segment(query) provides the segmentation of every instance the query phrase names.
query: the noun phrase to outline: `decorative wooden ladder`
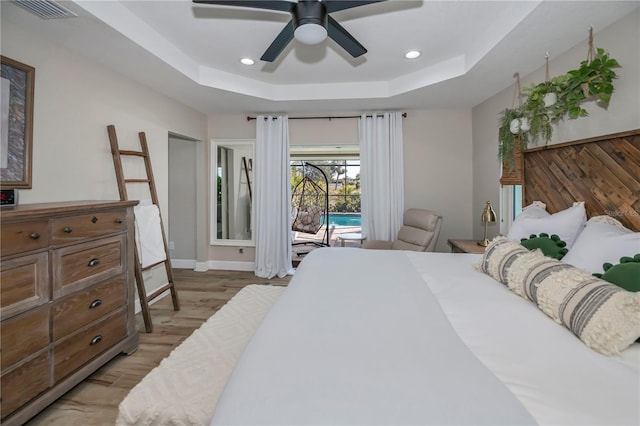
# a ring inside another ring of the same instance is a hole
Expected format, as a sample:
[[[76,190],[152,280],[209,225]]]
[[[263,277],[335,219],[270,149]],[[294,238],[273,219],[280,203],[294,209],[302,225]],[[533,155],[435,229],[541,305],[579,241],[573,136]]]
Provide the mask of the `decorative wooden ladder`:
[[[135,270],[135,276],[146,332],[151,334],[153,327],[149,306],[150,302],[170,289],[174,310],[180,310],[179,301],[174,282],[168,247],[161,215],[160,218],[160,225],[166,255],[164,260],[143,268],[138,255],[137,240],[135,244],[134,256]],[[152,203],[159,207],[159,203],[151,165],[151,161],[144,131],[139,133],[141,151],[120,150],[114,125],[107,126],[118,186],[120,198],[124,201],[128,200],[126,185],[130,183],[147,183],[149,187]],[[153,268],[164,263],[168,282],[152,293],[147,295],[142,272]],[[147,179],[125,179],[121,156],[143,157]]]

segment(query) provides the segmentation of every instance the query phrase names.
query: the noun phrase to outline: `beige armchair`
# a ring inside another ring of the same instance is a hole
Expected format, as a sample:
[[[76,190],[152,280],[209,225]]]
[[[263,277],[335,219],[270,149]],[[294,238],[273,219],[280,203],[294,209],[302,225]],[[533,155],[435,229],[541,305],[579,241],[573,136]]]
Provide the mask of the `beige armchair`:
[[[403,226],[399,229],[397,240],[392,242],[379,240],[365,241],[361,247],[368,249],[386,249],[401,250],[424,251],[433,252],[440,232],[442,221],[442,217],[438,214],[430,210],[411,208],[405,211],[403,218]]]

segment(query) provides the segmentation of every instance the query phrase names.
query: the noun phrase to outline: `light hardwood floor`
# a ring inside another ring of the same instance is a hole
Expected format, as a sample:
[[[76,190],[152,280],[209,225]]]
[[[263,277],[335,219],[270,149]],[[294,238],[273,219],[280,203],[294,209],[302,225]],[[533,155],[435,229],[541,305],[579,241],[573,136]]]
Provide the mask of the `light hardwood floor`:
[[[118,405],[136,384],[178,345],[241,289],[246,285],[255,284],[287,285],[291,277],[277,278],[269,280],[256,277],[253,272],[221,271],[195,272],[190,270],[174,269],[174,277],[181,305],[181,311],[173,311],[170,297],[165,297],[151,306],[154,328],[154,332],[150,334],[145,333],[141,314],[137,315],[137,326],[139,331],[140,343],[138,350],[130,356],[119,355],[88,378],[63,396],[26,424],[30,426],[41,425],[67,426],[72,425],[114,425],[118,412]]]

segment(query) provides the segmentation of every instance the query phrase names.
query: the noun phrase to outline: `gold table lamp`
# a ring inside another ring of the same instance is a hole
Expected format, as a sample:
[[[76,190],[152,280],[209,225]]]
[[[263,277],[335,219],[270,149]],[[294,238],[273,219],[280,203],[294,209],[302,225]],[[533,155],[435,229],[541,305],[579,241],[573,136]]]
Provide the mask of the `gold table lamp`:
[[[486,201],[486,205],[482,213],[481,219],[484,224],[484,239],[476,244],[484,247],[488,246],[489,242],[487,234],[488,230],[487,228],[489,223],[495,223],[497,221],[495,212],[492,208],[490,201]]]

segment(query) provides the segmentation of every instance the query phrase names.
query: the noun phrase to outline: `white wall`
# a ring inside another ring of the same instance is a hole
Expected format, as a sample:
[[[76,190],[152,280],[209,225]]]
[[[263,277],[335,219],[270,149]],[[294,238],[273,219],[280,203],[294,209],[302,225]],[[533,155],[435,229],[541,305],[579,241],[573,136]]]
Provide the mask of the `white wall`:
[[[447,242],[450,238],[469,239],[472,233],[472,158],[472,127],[470,110],[429,110],[427,111],[410,111],[403,121],[404,156],[405,172],[405,207],[427,208],[439,212],[443,217],[442,229],[435,251],[450,252]]]
[[[640,9],[634,12],[608,27],[594,33],[595,45],[609,51],[611,56],[619,61],[623,68],[616,69],[619,78],[614,81],[615,91],[607,110],[598,107],[595,102],[584,103],[583,107],[589,112],[589,116],[572,120],[567,119],[554,128],[554,135],[549,144],[576,140],[640,128]],[[500,169],[497,154],[498,115],[504,108],[512,106],[513,87],[509,87],[473,108],[472,112],[473,126],[473,218],[479,218],[485,201],[491,200],[496,213],[500,212],[499,197],[500,187],[499,183]],[[578,68],[581,61],[586,58],[588,47],[586,28],[584,41],[567,52],[554,56],[553,46],[548,46],[551,54],[550,71],[551,76],[563,74],[569,70]],[[521,78],[522,87],[544,81],[545,69],[542,65],[538,70]],[[473,220],[473,234],[476,239],[481,238],[483,230],[481,222]],[[498,226],[490,227],[490,238],[498,233]],[[505,73],[512,74],[518,70],[504,70]],[[540,63],[544,65],[544,57]]]
[[[118,200],[119,196],[106,126],[110,124],[115,125],[121,149],[140,149],[138,132],[144,131],[148,141],[162,214],[165,219],[168,215],[168,143],[169,131],[199,140],[207,140],[207,120],[206,116],[117,73],[34,34],[23,30],[8,22],[2,21],[2,55],[36,67],[35,84],[32,190],[20,190],[20,203],[80,200]],[[144,167],[141,161],[133,167],[129,162],[124,166],[128,177],[144,176]],[[142,189],[130,188],[129,198],[150,198],[144,184]]]
[[[443,227],[436,251],[451,251],[446,242],[450,238],[470,238],[472,231],[471,215],[472,175],[471,110],[429,110],[425,111],[408,111],[408,115],[403,121],[405,180],[405,207],[429,208],[444,215]],[[289,120],[291,145],[323,145],[358,144],[357,120],[341,119],[337,120]],[[209,115],[209,132],[212,139],[232,139],[255,138],[255,121],[246,121],[246,115]],[[214,261],[224,261],[253,262],[255,253],[252,248],[239,255],[237,247],[211,246],[209,252],[210,259]],[[336,113],[331,115],[344,115]]]
[[[290,139],[292,145],[334,145],[338,146],[347,145],[358,145],[358,132],[357,119],[335,119],[331,120],[289,120]],[[355,116],[361,113],[346,113],[333,113],[327,115],[334,116]],[[322,116],[326,114],[317,114]]]

